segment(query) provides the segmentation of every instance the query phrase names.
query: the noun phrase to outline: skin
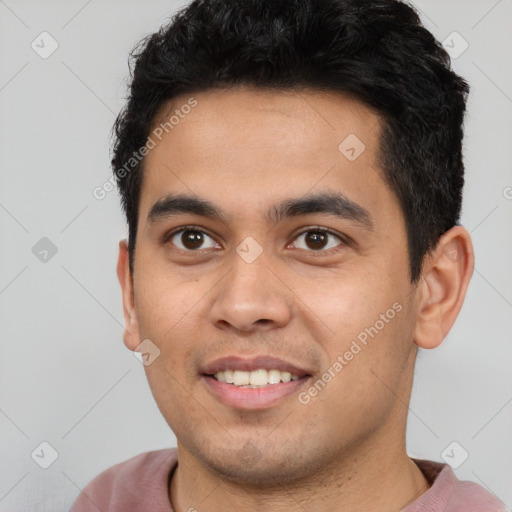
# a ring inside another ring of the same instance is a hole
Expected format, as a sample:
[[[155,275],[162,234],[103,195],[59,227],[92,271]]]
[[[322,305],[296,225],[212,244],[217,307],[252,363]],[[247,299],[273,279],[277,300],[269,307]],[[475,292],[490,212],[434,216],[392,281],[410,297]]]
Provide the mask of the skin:
[[[133,276],[129,270],[126,240],[119,243],[118,275],[122,287],[125,322],[124,344],[133,351],[143,339],[150,339],[162,353],[145,370],[154,398],[177,439],[179,463],[169,487],[174,511],[271,510],[397,511],[423,493],[429,485],[405,451],[405,430],[417,347],[434,348],[442,342],[460,310],[473,268],[473,253],[469,233],[459,225],[446,232],[424,261],[422,277],[415,286],[410,281],[404,218],[397,199],[382,177],[377,156],[381,121],[378,115],[357,101],[334,93],[271,91],[242,87],[230,90],[212,90],[195,94],[198,104],[145,158]],[[397,302],[403,307],[319,393],[304,405],[293,394],[262,410],[245,411],[224,405],[211,393],[198,373],[201,367],[217,358],[232,355],[251,356],[269,354],[310,370],[313,378],[301,391],[306,390],[346,352],[357,335],[372,325]],[[374,226],[370,231],[352,220],[321,213],[272,221],[266,217],[270,207],[283,200],[323,191],[340,192],[368,211]],[[214,204],[225,213],[225,222],[188,213],[147,221],[151,206],[169,193],[193,194]],[[204,231],[204,244],[195,250],[182,245],[181,233],[164,241],[165,234],[188,224]],[[254,237],[264,252],[249,265],[235,250],[246,237]],[[351,133],[365,143],[365,150],[352,162],[337,147]],[[325,249],[306,243],[313,228],[329,229],[346,238],[328,237]],[[162,120],[189,97],[176,98],[161,113]]]

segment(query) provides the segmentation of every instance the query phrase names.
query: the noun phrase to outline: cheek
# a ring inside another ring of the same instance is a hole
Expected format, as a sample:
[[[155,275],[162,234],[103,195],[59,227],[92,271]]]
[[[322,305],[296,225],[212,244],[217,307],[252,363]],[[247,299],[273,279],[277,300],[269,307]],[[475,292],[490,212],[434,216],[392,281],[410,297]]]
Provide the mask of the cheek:
[[[299,297],[304,297],[304,307],[309,307],[315,315],[316,323],[323,324],[329,329],[328,335],[324,337],[324,341],[330,345],[334,344],[334,348],[341,348],[344,342],[350,341],[366,328],[370,327],[379,319],[379,315],[391,308],[394,302],[398,300],[398,293],[394,293],[390,284],[375,276],[355,268],[345,268],[339,271],[334,272],[320,280],[298,279],[294,284],[294,289]],[[305,309],[304,314],[298,313],[305,319]]]
[[[355,318],[353,309],[346,307],[350,314],[343,311],[335,328],[337,333],[326,346],[327,360],[318,379],[329,382],[324,386],[315,381],[302,397],[303,403],[308,400],[312,416],[319,418],[319,423],[329,425],[333,435],[348,439],[357,432],[365,433],[383,423],[396,405],[407,402],[407,398],[403,393],[408,389],[407,382],[413,360],[412,356],[413,344],[409,342],[406,333],[408,329],[405,308],[398,312],[391,308],[386,324],[379,316],[381,308],[373,303],[372,310]],[[384,316],[388,309],[384,308]]]
[[[376,377],[368,369],[373,369],[377,374],[381,373],[394,384],[395,380],[393,375],[400,373],[406,364],[412,346],[412,330],[407,295],[409,290],[405,283],[388,274],[387,278],[378,275],[349,273],[345,275],[331,278],[322,288],[309,289],[309,304],[313,305],[317,325],[325,324],[329,330],[327,335],[317,338],[327,356],[324,360],[325,371],[331,368],[331,372],[344,376],[337,381],[349,380],[352,390],[358,389],[360,393],[365,393]],[[342,365],[342,370],[339,364],[334,368],[336,361]]]
[[[201,301],[206,299],[208,288],[197,279],[184,281],[173,274],[161,273],[153,269],[135,282],[135,305],[141,340],[148,339],[155,343],[161,352],[160,360],[165,360],[167,365],[171,368],[180,368],[180,361],[189,360],[191,348],[199,336],[200,325],[192,320],[197,308],[201,308]]]
[[[140,321],[152,320],[152,327],[160,327],[167,328],[190,311],[201,293],[201,285],[198,278],[187,278],[185,274],[172,269],[168,266],[162,265],[155,261],[140,265],[141,272],[136,276],[134,284],[135,290],[135,302]]]

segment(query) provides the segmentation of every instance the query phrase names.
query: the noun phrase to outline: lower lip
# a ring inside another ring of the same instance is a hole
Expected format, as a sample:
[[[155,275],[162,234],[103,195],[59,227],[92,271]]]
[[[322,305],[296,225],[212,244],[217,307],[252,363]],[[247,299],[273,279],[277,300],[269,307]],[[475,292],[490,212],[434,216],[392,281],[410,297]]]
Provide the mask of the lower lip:
[[[293,380],[285,383],[273,384],[260,388],[245,388],[218,381],[210,376],[203,375],[202,378],[214,395],[224,404],[239,409],[250,409],[254,410],[267,408],[279,400],[296,393],[304,384],[308,377],[304,377],[297,380]]]

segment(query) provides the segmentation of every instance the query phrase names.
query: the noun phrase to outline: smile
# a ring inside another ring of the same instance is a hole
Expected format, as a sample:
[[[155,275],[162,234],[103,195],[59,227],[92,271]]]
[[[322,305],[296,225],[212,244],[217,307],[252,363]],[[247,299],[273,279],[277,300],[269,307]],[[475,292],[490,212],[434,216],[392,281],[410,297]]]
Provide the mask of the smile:
[[[259,369],[252,371],[228,370],[218,372],[212,376],[217,381],[240,387],[253,389],[262,388],[271,385],[299,380],[299,376],[294,374],[276,369],[266,370],[268,369]]]
[[[268,408],[285,398],[298,393],[305,384],[312,376],[313,370],[270,355],[262,355],[250,357],[229,356],[218,359],[207,364],[200,369],[200,376],[210,394],[218,401],[231,408],[246,410],[255,410]]]

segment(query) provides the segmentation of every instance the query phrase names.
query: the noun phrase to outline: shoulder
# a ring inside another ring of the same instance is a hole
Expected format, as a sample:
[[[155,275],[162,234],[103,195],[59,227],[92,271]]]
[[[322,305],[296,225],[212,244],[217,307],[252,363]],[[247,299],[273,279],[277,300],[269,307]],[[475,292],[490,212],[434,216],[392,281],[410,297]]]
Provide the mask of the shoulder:
[[[451,467],[447,464],[423,460],[414,460],[427,479],[431,483],[431,487],[415,501],[403,510],[403,512],[421,512],[425,511],[432,512],[436,511],[453,512],[469,511],[474,512],[505,512],[506,508],[498,498],[477,483],[459,480]]]
[[[456,512],[460,510],[470,510],[476,512],[506,512],[505,506],[496,496],[480,485],[474,482],[457,480],[454,489],[453,494],[447,504],[447,512]],[[450,472],[454,473],[452,469],[448,467]]]
[[[147,510],[167,512],[171,510],[168,495],[168,478],[177,461],[177,449],[169,448],[142,453],[108,468],[93,479],[83,490],[73,504],[69,512],[85,512],[101,510],[105,512],[139,510]]]

